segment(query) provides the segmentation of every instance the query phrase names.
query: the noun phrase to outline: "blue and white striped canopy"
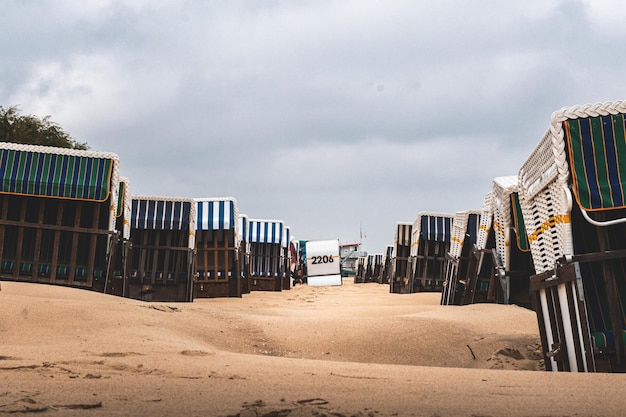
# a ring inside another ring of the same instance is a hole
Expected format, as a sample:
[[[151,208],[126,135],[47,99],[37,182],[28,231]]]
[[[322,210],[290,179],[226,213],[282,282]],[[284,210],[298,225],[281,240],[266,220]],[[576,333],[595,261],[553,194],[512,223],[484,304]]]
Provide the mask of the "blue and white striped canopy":
[[[237,207],[236,200],[231,198],[223,199],[196,199],[197,209],[197,230],[236,230],[237,214]]]
[[[281,244],[284,226],[283,221],[275,220],[257,220],[249,219],[248,224],[249,231],[248,238],[248,243],[260,243]]]
[[[452,215],[425,214],[421,216],[420,237],[426,241],[446,242],[450,242],[451,238],[453,219]]]
[[[131,228],[136,229],[171,230],[190,230],[190,217],[193,200],[173,199],[172,200],[133,196],[132,201]]]

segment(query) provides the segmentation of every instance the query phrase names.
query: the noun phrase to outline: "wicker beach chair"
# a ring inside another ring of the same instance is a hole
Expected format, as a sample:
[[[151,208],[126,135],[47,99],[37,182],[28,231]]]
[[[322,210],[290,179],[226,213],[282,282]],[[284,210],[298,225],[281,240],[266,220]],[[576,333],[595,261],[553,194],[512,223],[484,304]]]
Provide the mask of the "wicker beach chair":
[[[410,258],[410,292],[433,291],[442,291],[445,276],[445,266],[446,256],[449,251],[451,242],[454,214],[429,212],[420,212],[413,224],[412,231]]]
[[[373,268],[372,273],[371,282],[381,283],[383,277],[383,273],[384,263],[383,254],[378,253],[373,255]]]
[[[356,259],[355,268],[354,283],[365,283],[366,271],[366,263],[367,257],[365,256],[360,256]]]
[[[117,242],[115,230],[119,183],[119,158],[113,153],[97,152],[10,143],[0,143],[0,279],[55,284],[84,288],[104,292],[108,276],[112,273],[112,253]]]
[[[469,262],[473,246],[475,245],[478,237],[481,211],[477,210],[468,210],[456,213],[453,221],[452,234],[449,253],[447,254],[445,264],[445,277],[442,290],[441,305],[457,305],[461,303],[461,299],[467,283],[467,279]]]
[[[129,257],[129,297],[146,301],[193,301],[193,280],[195,269],[195,238],[197,217],[195,200],[188,198],[176,198],[149,196],[132,196],[132,210],[130,222],[130,236],[131,246]]]
[[[271,291],[282,291],[281,261],[282,241],[284,225],[283,220],[248,219],[248,237],[250,270],[249,281],[250,290]]]
[[[626,102],[619,101],[563,108],[553,113],[549,129],[519,171],[520,200],[533,259],[537,274],[531,278],[531,290],[535,302],[547,369],[555,371],[626,371],[626,357],[624,338],[626,291],[625,275],[626,265],[626,192],[626,125],[625,120]]]
[[[517,176],[506,176],[493,179],[493,226],[496,245],[496,255],[495,264],[502,295],[498,302],[505,304],[513,303],[526,307],[530,307],[529,292],[529,277],[534,274],[534,268],[532,264],[532,259],[527,242],[524,219],[520,215],[520,211],[518,192],[519,188]]]
[[[390,281],[390,293],[411,293],[411,288],[410,282],[411,276],[410,270],[408,262],[410,255],[412,230],[413,224],[406,222],[397,222],[395,229],[394,242],[392,254]]]
[[[500,286],[495,284],[497,277],[495,265],[496,263],[495,234],[493,226],[494,215],[493,214],[493,192],[489,191],[484,198],[480,218],[480,223],[476,243],[473,247],[469,255],[468,268],[465,285],[460,303],[462,305],[486,302],[495,302],[497,297],[496,290]]]
[[[392,267],[393,251],[394,247],[392,245],[388,245],[385,250],[383,262],[383,269],[380,284],[389,284],[392,271]]]
[[[194,274],[194,298],[235,297],[241,297],[241,275],[239,270],[240,264],[238,259],[239,253],[239,229],[237,199],[230,197],[223,198],[199,198],[195,199],[197,217],[195,251],[196,249],[196,270]]]

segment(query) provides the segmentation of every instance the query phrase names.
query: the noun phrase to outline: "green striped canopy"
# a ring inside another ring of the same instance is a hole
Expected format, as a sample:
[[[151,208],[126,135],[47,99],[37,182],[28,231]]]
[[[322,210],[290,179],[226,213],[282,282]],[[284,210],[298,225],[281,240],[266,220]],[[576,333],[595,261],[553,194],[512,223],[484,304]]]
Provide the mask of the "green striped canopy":
[[[626,165],[626,148],[625,119],[623,114],[612,115],[566,120],[563,125],[567,142],[575,197],[580,206],[586,210],[599,210],[625,207]]]
[[[119,182],[118,200],[117,207],[115,215],[118,218],[122,216],[124,212],[125,196],[126,182],[122,181]]]
[[[512,192],[511,195],[511,200],[513,216],[514,228],[515,228],[517,245],[520,250],[524,252],[530,251],[530,247],[527,233],[522,213],[521,206],[519,200],[519,196],[518,192]]]
[[[62,198],[96,201],[105,201],[109,196],[111,189],[111,178],[113,167],[113,160],[109,158],[69,155],[10,149],[0,149],[0,193],[16,194]]]

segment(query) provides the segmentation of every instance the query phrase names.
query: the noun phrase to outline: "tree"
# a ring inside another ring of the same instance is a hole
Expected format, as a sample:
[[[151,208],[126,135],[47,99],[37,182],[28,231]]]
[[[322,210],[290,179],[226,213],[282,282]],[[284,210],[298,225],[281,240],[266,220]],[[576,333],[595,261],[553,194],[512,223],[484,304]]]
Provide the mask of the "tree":
[[[15,105],[8,108],[0,107],[0,141],[25,144],[48,146],[85,150],[89,148],[86,143],[80,143],[75,140],[57,124],[51,121],[49,116],[41,118],[31,115],[24,116],[20,114],[19,108]]]

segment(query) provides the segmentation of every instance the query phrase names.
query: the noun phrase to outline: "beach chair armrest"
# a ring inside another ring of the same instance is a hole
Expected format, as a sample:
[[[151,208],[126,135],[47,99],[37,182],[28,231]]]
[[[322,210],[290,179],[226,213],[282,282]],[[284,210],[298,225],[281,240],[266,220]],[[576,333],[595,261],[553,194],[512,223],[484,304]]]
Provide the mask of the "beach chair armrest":
[[[598,221],[591,218],[585,209],[581,208],[581,212],[586,221],[595,226],[602,227],[603,227],[624,223],[626,223],[626,218],[622,218],[610,220],[602,221]]]

